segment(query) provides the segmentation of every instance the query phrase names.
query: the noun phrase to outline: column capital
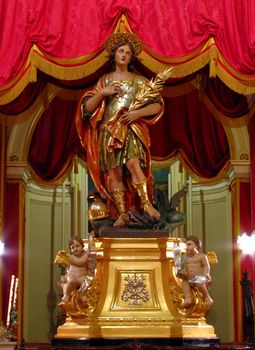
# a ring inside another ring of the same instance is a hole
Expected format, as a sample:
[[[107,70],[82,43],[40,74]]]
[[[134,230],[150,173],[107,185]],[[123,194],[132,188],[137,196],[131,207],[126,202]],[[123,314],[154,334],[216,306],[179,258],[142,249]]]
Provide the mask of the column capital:
[[[26,184],[29,180],[30,174],[28,169],[27,167],[27,163],[25,162],[7,162],[6,173],[6,180],[23,180]]]

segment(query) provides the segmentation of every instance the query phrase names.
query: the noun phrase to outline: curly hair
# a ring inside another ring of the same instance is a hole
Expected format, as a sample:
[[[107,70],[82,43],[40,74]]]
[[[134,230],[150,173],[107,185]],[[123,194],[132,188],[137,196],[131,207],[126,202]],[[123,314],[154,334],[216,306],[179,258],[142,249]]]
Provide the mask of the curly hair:
[[[188,240],[194,242],[198,250],[200,250],[202,245],[201,242],[198,237],[194,236],[195,235],[191,235],[186,238],[186,243]]]
[[[83,248],[84,244],[84,243],[81,237],[76,235],[77,236],[72,236],[68,241],[69,250],[71,246],[74,242],[75,241],[77,241]]]

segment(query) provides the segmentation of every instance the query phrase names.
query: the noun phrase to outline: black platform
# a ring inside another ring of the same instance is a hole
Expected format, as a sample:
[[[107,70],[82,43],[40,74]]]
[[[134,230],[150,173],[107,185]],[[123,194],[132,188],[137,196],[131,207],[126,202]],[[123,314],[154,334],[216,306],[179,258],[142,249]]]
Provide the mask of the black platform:
[[[128,339],[124,338],[114,339],[109,338],[105,339],[99,338],[83,339],[61,338],[57,338],[52,340],[52,345],[54,350],[68,350],[73,349],[77,350],[80,349],[87,350],[85,349],[96,350],[154,350],[158,350],[189,349],[220,349],[220,342],[219,338],[210,339],[202,338],[196,339],[198,338],[152,338],[146,339],[142,338]],[[230,349],[234,349],[233,347]]]

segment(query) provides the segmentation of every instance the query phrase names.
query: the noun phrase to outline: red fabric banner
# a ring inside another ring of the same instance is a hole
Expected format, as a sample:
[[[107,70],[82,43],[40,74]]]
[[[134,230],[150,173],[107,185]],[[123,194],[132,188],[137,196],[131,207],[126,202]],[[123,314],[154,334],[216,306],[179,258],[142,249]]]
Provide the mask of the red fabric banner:
[[[1,19],[0,24],[1,37],[0,46],[0,86],[4,91],[10,89],[9,83],[16,84],[15,80],[22,78],[32,66],[37,67],[35,57],[44,57],[45,65],[54,60],[61,59],[60,65],[71,68],[77,64],[73,61],[102,49],[105,39],[114,29],[122,14],[124,14],[132,31],[142,40],[145,46],[144,50],[148,53],[152,50],[155,55],[160,55],[165,61],[169,58],[178,65],[181,61],[189,61],[188,55],[198,56],[203,53],[203,45],[210,42],[214,50],[210,52],[210,58],[215,60],[216,68],[223,68],[228,75],[234,75],[242,84],[245,79],[251,78],[251,85],[255,87],[255,31],[254,22],[255,8],[251,0],[246,1],[220,0],[215,3],[209,0],[112,0],[104,1],[84,0],[22,0],[2,0],[0,4]],[[38,49],[32,51],[33,46]]]

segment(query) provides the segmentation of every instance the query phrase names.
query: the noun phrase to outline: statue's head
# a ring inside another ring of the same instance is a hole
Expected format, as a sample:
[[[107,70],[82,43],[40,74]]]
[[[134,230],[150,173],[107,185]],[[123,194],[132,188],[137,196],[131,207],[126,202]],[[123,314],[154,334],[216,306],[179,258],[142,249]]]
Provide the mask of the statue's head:
[[[114,33],[109,36],[105,43],[105,48],[106,50],[109,54],[109,58],[113,65],[114,67],[115,58],[115,54],[116,50],[122,46],[127,45],[128,45],[131,51],[132,55],[131,60],[129,64],[129,70],[132,70],[134,65],[134,58],[139,55],[142,49],[142,44],[140,40],[135,36],[133,34],[127,33],[117,32],[119,33]]]
[[[80,236],[76,235],[77,236],[72,236],[68,241],[68,242],[69,249],[74,242],[75,241],[77,241],[83,248],[84,244],[83,240]]]
[[[192,241],[196,246],[199,251],[201,248],[201,242],[198,237],[194,236],[195,235],[191,235],[186,238],[186,242],[188,241]]]

